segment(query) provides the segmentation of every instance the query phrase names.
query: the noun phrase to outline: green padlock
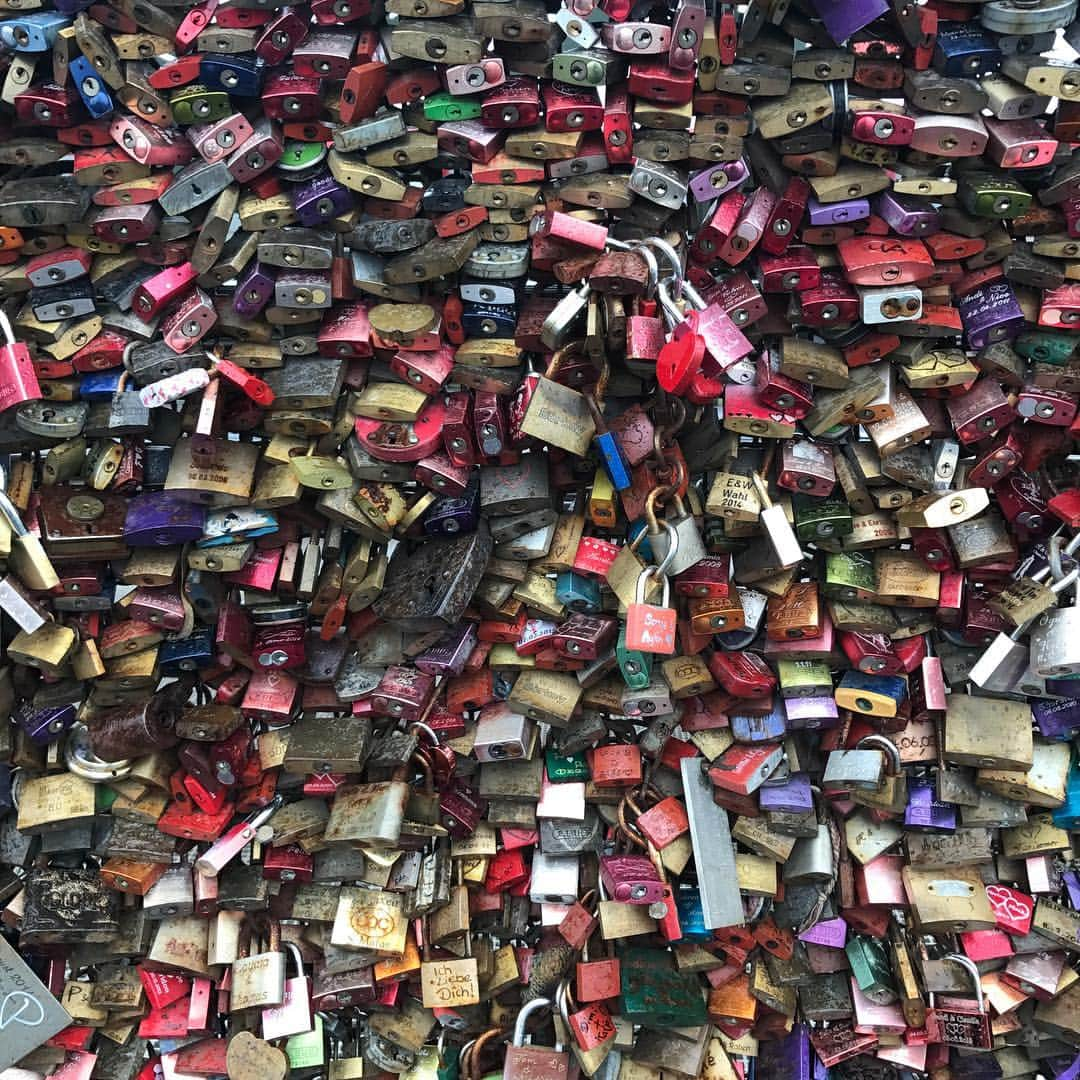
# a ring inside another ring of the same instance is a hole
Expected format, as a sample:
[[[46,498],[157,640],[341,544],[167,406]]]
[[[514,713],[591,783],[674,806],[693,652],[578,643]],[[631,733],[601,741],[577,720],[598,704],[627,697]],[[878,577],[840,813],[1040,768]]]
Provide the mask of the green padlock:
[[[671,954],[655,949],[629,948],[620,955],[620,1013],[628,1020],[653,1028],[691,1027],[707,1023],[707,1012],[698,981],[694,975],[677,971]]]
[[[620,630],[616,648],[616,659],[620,672],[627,687],[633,690],[644,689],[651,682],[653,655],[628,648],[626,642],[626,629],[624,625]]]
[[[1026,213],[1031,206],[1032,194],[1018,182],[1003,174],[998,173],[972,172],[959,176],[957,193],[963,207],[974,216],[1001,219],[1011,219]]]
[[[846,500],[830,497],[822,499],[794,493],[792,501],[795,518],[795,531],[800,541],[813,542],[823,538],[834,539],[849,535],[853,530],[852,511]]]
[[[545,754],[545,761],[547,777],[550,783],[564,783],[586,781],[590,778],[590,771],[584,753],[580,752],[566,756],[560,755],[555,749],[546,749]]]
[[[170,105],[175,123],[183,125],[212,123],[230,115],[233,111],[228,94],[223,91],[212,90],[200,84],[190,84],[174,92],[170,98]]]
[[[458,1080],[459,1070],[460,1049],[457,1045],[446,1046],[445,1041],[445,1030],[440,1033],[437,1049],[438,1064],[437,1069],[437,1080]]]
[[[860,551],[829,553],[825,555],[825,576],[822,586],[822,594],[826,597],[847,600],[871,600],[875,594],[876,580],[872,558]]]
[[[831,672],[828,664],[823,661],[779,659],[776,664],[782,698],[825,696],[831,696],[833,689]]]
[[[898,1001],[898,995],[892,983],[892,975],[884,943],[875,938],[865,935],[858,935],[850,937],[845,946],[845,951],[855,980],[861,992],[877,1005],[887,1005]]]
[[[292,1036],[286,1041],[285,1052],[294,1077],[297,1070],[321,1070],[326,1060],[322,1017],[316,1013],[312,1031]]]
[[[328,145],[324,142],[310,142],[298,140],[285,140],[282,156],[276,166],[279,171],[285,173],[295,173],[305,171],[319,164],[328,156]]]
[[[437,121],[473,119],[481,116],[481,104],[479,100],[471,97],[452,95],[444,91],[426,96],[423,103],[423,111],[426,119]]]
[[[1076,346],[1076,339],[1069,334],[1057,333],[1046,331],[1028,331],[1020,334],[1011,344],[1016,353],[1029,361],[1064,366],[1073,354]]]

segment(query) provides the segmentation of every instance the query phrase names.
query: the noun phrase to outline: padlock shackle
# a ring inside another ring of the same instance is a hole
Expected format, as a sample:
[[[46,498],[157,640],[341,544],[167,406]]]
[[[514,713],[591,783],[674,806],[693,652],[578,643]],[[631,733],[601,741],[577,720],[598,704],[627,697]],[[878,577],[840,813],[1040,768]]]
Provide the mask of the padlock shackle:
[[[675,327],[686,321],[686,316],[678,306],[668,289],[666,281],[660,280],[657,285],[657,294],[660,305],[665,315],[669,331],[673,331]]]
[[[944,955],[943,959],[951,961],[962,967],[971,977],[974,986],[977,1005],[979,1013],[985,1013],[985,1004],[980,975],[975,962],[966,956],[954,953],[949,953]]]
[[[438,734],[425,722],[418,720],[409,724],[407,730],[411,732],[416,728],[428,736],[432,745],[437,746],[440,744],[440,739]]]
[[[568,1028],[571,1026],[569,1016],[571,1008],[576,1008],[577,1004],[573,998],[569,978],[564,978],[558,985],[556,992],[556,1000],[561,1017]]]
[[[886,775],[895,776],[899,774],[902,767],[902,763],[899,750],[893,741],[881,734],[872,734],[863,737],[856,743],[856,749],[877,749],[884,754],[886,761]]]
[[[1048,549],[1048,570],[1053,574],[1055,581],[1050,587],[1052,592],[1059,594],[1080,579],[1080,565],[1074,565],[1071,571],[1065,572],[1061,562],[1061,554],[1073,557],[1080,548],[1080,532],[1077,532],[1063,548],[1060,534],[1051,537]]]
[[[538,997],[527,1003],[521,1008],[515,1021],[511,1044],[515,1047],[524,1047],[525,1030],[528,1019],[532,1014],[545,1009],[550,1009],[553,1003],[550,998]]]
[[[673,283],[672,296],[676,301],[685,296],[697,310],[704,310],[707,305],[695,287],[686,279],[683,261],[674,247],[666,240],[658,236],[645,237],[641,242],[641,246],[653,247],[666,257],[672,268],[672,274],[671,279]]]
[[[292,942],[286,942],[282,944],[282,950],[289,954],[293,959],[296,964],[296,977],[302,978],[304,974],[302,953],[297,945]]]
[[[4,336],[4,343],[8,346],[13,346],[17,344],[12,325],[6,312],[0,307],[0,331],[2,331]]]
[[[5,469],[0,465],[0,512],[7,521],[14,537],[26,536],[28,531],[19,513],[6,494],[7,477]]]
[[[668,550],[660,564],[655,567],[655,574],[666,579],[667,571],[674,560],[679,548],[679,533],[673,526],[665,521],[664,524],[664,529],[667,534],[669,542]]]

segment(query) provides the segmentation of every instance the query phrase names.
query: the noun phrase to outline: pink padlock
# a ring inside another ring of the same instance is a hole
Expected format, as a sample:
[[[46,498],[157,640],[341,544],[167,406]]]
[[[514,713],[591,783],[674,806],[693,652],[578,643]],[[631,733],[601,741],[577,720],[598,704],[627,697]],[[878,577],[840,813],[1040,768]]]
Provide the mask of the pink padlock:
[[[310,980],[304,973],[302,956],[298,947],[286,941],[283,947],[292,957],[296,965],[296,975],[286,977],[283,1003],[276,1006],[264,1008],[262,1012],[262,1025],[263,1039],[270,1041],[313,1031],[313,1017]]]

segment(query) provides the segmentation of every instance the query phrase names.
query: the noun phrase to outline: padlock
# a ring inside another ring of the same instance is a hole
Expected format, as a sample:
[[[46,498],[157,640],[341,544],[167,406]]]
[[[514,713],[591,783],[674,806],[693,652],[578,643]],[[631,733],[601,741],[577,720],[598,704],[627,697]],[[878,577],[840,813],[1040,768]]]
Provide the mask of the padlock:
[[[230,987],[230,1009],[234,1012],[257,1006],[281,1006],[284,1000],[285,988],[285,956],[279,951],[280,935],[276,922],[271,921],[268,952],[249,955],[242,949],[241,954],[233,964]]]
[[[525,1045],[527,1019],[539,1011],[551,1008],[552,1003],[548,998],[538,997],[521,1007],[515,1022],[512,1044],[506,1050],[504,1073],[509,1073],[509,1080],[514,1080],[515,1077],[533,1075],[538,1068],[556,1080],[568,1074],[570,1065],[568,1054],[557,1046],[554,1050],[539,1045]]]
[[[657,567],[647,567],[639,574],[634,603],[628,606],[625,633],[625,642],[628,649],[650,654],[670,655],[675,652],[676,611],[668,606],[670,598],[670,585],[665,575]],[[648,580],[653,577],[660,577],[662,581],[662,597],[659,605],[645,603]],[[677,535],[672,528],[672,540],[671,553],[678,550]]]
[[[939,1005],[934,994],[930,995],[930,1004],[927,1014],[927,1022],[943,1044],[983,1049],[989,1048],[992,1043],[989,1015],[986,1013],[981,983],[974,962],[967,957],[952,953],[944,958],[963,968],[970,976],[975,986],[976,997],[974,1003],[965,999],[950,997]]]
[[[607,1057],[617,1035],[617,1029],[606,1004],[594,1001],[578,1006],[571,990],[569,980],[563,980],[556,992],[563,1021],[570,1030],[574,1040],[572,1045],[575,1055],[584,1068],[599,1067]]]

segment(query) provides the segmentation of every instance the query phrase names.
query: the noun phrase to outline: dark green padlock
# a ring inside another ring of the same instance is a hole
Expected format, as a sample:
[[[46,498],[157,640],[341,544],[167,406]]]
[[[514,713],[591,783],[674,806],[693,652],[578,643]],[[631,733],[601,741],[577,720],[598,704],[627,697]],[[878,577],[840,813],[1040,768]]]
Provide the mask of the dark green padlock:
[[[546,773],[550,783],[562,783],[586,781],[590,778],[590,771],[584,753],[579,752],[567,756],[563,756],[553,749],[546,749],[545,754]]]
[[[1003,219],[1012,219],[1025,213],[1031,208],[1032,194],[1018,182],[1003,174],[995,173],[972,172],[961,175],[958,180],[958,196],[964,208],[974,216]]]
[[[1011,344],[1016,353],[1029,361],[1063,366],[1073,354],[1076,346],[1076,339],[1068,334],[1032,330],[1021,333]]]
[[[630,1021],[653,1028],[690,1027],[708,1022],[705,1004],[697,981],[693,975],[677,972],[670,953],[654,949],[630,948],[620,955],[621,992],[619,1012]]]
[[[795,493],[792,498],[792,502],[795,518],[795,531],[800,541],[812,542],[822,539],[836,539],[850,534],[853,530],[852,511],[846,500],[834,498],[816,498]]]
[[[861,992],[877,1005],[887,1005],[897,1001],[898,995],[893,985],[891,969],[884,944],[875,938],[863,934],[850,937],[845,946],[845,951],[855,980]]]
[[[460,1048],[455,1045],[444,1045],[444,1041],[440,1039],[439,1062],[436,1074],[437,1080],[458,1080],[459,1072],[459,1066]]]
[[[616,648],[616,658],[620,673],[628,688],[635,690],[645,689],[651,680],[653,661],[653,654],[629,649],[626,643],[626,629],[624,625],[620,630]]]

